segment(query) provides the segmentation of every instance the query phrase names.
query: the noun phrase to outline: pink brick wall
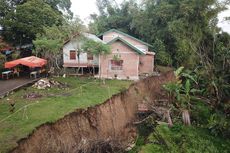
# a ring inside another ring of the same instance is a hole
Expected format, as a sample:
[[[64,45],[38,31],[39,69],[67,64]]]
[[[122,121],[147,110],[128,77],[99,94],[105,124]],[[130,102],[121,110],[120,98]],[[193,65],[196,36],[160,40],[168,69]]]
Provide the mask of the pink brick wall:
[[[117,78],[120,79],[129,79],[136,80],[138,79],[138,75],[139,55],[135,52],[129,47],[123,43],[119,41],[117,41],[111,45],[112,51],[113,52],[109,55],[100,57],[101,71],[101,76],[104,78],[115,78],[115,75],[117,75]],[[110,60],[113,60],[114,55],[120,55],[120,59],[123,60],[123,70],[111,70],[110,65]]]
[[[139,74],[144,73],[151,73],[153,72],[154,64],[154,55],[143,55],[145,56],[140,56],[140,61],[139,70]]]

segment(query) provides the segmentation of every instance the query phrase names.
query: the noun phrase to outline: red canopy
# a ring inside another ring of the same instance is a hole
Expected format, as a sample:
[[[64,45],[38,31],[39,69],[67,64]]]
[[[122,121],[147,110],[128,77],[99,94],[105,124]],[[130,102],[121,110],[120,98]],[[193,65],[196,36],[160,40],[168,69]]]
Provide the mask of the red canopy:
[[[23,58],[8,62],[5,63],[5,68],[12,68],[20,64],[26,66],[31,67],[29,68],[42,67],[47,64],[47,60],[39,58],[34,56],[30,56],[30,57]]]

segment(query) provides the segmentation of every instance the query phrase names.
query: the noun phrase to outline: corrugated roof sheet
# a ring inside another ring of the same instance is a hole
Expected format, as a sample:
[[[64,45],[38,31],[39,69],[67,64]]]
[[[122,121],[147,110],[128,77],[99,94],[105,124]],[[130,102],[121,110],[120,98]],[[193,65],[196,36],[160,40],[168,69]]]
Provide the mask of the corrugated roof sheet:
[[[105,42],[103,41],[95,35],[93,34],[87,33],[83,33],[83,37],[84,36],[89,39],[93,40],[97,42],[100,42],[105,44]]]

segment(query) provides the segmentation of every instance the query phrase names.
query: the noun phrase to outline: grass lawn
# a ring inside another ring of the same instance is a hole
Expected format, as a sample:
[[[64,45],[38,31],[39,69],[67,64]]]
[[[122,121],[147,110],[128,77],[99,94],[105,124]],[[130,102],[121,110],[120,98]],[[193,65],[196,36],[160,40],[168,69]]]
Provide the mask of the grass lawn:
[[[35,127],[47,122],[53,122],[78,108],[83,108],[95,105],[103,102],[114,94],[118,93],[122,90],[126,89],[132,82],[130,81],[106,80],[106,84],[102,85],[98,80],[86,78],[77,78],[75,77],[63,78],[55,78],[55,80],[68,84],[70,88],[63,89],[53,88],[44,90],[40,90],[30,87],[26,87],[15,92],[6,98],[0,100],[0,153],[4,153],[8,151],[12,148],[16,146],[16,141],[24,137],[25,137],[35,129]],[[24,95],[32,92],[37,93],[44,96],[42,98],[30,100],[23,98]],[[13,114],[10,111],[9,99],[15,102],[15,109]]]

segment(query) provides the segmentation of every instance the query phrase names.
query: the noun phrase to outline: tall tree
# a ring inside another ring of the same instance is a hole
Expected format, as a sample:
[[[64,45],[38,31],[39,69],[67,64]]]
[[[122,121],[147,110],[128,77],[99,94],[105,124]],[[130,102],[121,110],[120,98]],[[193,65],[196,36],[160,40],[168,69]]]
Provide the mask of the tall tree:
[[[68,14],[69,14],[72,18],[73,14],[70,9],[71,7],[71,1],[69,0],[43,0],[44,2],[48,4],[54,9],[58,11],[62,11]]]
[[[86,40],[83,45],[82,48],[84,50],[91,54],[96,55],[99,57],[99,76],[101,79],[101,67],[100,60],[102,56],[105,56],[111,53],[111,49],[109,45],[104,44],[100,42],[97,42],[93,40]]]
[[[123,31],[127,33],[131,34],[135,36],[134,29],[136,28],[132,26],[133,13],[134,15],[135,11],[135,8],[137,8],[137,4],[132,1],[122,3],[119,7],[117,3],[106,0],[98,0],[97,3],[97,4],[100,14],[99,16],[95,14],[91,15],[91,17],[93,21],[89,25],[91,32],[98,34],[108,30],[112,28],[115,28]]]
[[[10,0],[12,1],[1,0],[0,3],[1,10],[0,11],[0,24],[3,28],[3,34],[6,40],[19,44],[27,42],[32,42],[36,34],[42,32],[43,28],[49,26],[62,24],[62,18],[63,11],[69,13],[71,17],[70,8],[71,4],[70,0],[63,1],[61,0]]]
[[[58,26],[54,25],[51,27],[47,27],[43,28],[44,33],[40,33],[36,35],[36,39],[33,42],[35,46],[35,51],[36,55],[44,57],[49,60],[49,66],[55,67],[59,68],[60,60],[62,56],[62,52],[61,51],[63,46],[66,41],[74,38],[74,36],[79,35],[81,35],[81,33],[84,29],[84,27],[80,19],[76,18],[75,20],[71,21],[66,20],[63,24]]]
[[[179,1],[175,0],[168,0],[156,1],[146,0],[138,12],[133,23],[136,28],[138,33],[144,37],[149,43],[154,43],[157,39],[162,41],[165,44],[166,50],[172,57],[174,66],[178,66],[183,65],[186,67],[194,67],[199,61],[196,52],[191,49],[200,45],[201,41],[210,30],[211,30],[210,25],[211,21],[216,19],[218,13],[225,9],[225,4],[227,3],[221,2],[221,3],[216,0],[190,0],[192,1],[183,0]]]

